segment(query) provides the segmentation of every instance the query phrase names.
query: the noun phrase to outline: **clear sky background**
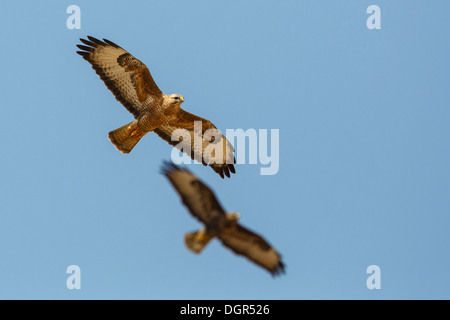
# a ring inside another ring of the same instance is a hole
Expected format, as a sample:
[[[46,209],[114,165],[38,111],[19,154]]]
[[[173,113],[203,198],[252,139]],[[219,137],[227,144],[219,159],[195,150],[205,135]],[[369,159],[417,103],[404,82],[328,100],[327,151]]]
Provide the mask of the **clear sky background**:
[[[177,1],[2,1],[0,5],[1,40],[0,173],[0,299],[450,299],[449,227],[450,223],[450,55],[449,1]],[[241,223],[266,237],[281,253],[287,267],[285,275],[277,278],[213,241],[200,256],[186,250],[182,235],[201,226],[191,217],[166,179],[159,172],[163,160],[169,160],[172,148],[152,132],[142,139],[129,156],[119,153],[106,137],[108,132],[133,120],[132,116],[117,102],[87,62],[75,53],[79,38],[88,35],[112,40],[146,63],[162,92],[183,94],[185,110],[212,120],[219,129],[280,129],[280,170],[275,176],[260,176],[260,165],[238,165],[232,178],[223,180],[209,168],[194,164],[188,167],[215,191],[226,210],[241,212]],[[381,268],[381,290],[366,289],[366,267],[375,264]],[[68,30],[66,8],[73,3],[81,7],[81,30]],[[381,30],[368,30],[366,8],[373,3],[381,7]],[[81,267],[81,290],[66,289],[67,267],[74,264]]]

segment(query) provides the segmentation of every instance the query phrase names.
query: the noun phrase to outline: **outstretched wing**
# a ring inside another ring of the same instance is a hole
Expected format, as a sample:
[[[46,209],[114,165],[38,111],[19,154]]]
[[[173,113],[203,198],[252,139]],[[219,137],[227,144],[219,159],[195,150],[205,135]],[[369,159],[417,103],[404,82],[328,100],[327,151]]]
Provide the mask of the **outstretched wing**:
[[[79,40],[86,45],[77,45],[77,47],[84,51],[76,51],[80,55],[92,65],[92,67],[104,82],[108,89],[113,93],[117,100],[123,104],[127,110],[137,118],[143,110],[162,103],[163,94],[154,81],[146,65],[137,59],[125,50],[111,41],[104,39],[102,41],[88,35],[89,40],[81,39]]]
[[[166,162],[162,170],[162,172],[169,180],[180,196],[184,204],[193,216],[202,222],[207,225],[214,219],[225,217],[225,213],[211,189],[203,183],[189,171],[181,168],[171,163]]]
[[[229,248],[237,254],[245,257],[267,270],[273,275],[277,275],[284,272],[284,265],[279,254],[264,238],[253,232],[237,224],[232,227],[226,228],[220,233],[218,237],[225,246]]]
[[[230,172],[235,173],[234,165],[236,162],[234,155],[234,148],[226,138],[215,126],[211,121],[192,114],[180,108],[175,120],[161,126],[154,130],[155,133],[170,144],[191,157],[191,158],[200,162],[204,165],[208,165],[224,179],[224,175],[230,178]],[[172,135],[180,137],[179,140],[172,141]]]

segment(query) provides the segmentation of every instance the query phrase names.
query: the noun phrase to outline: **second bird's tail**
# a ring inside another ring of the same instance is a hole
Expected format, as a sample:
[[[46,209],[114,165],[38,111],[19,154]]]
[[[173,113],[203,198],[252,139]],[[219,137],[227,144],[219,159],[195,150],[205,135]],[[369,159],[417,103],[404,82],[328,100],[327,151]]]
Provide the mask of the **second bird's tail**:
[[[185,243],[188,249],[195,253],[200,253],[213,237],[207,233],[205,229],[202,229],[197,231],[185,234]]]

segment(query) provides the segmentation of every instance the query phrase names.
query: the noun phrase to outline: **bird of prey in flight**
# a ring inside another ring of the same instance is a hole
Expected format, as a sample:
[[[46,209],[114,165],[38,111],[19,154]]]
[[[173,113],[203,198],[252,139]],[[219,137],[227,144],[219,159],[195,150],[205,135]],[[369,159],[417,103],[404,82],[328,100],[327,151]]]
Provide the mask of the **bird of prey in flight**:
[[[169,180],[180,196],[182,201],[192,215],[205,225],[205,229],[185,234],[185,243],[188,249],[195,253],[200,253],[212,238],[217,238],[227,247],[237,254],[245,257],[268,271],[273,275],[284,273],[284,265],[278,252],[261,236],[249,230],[238,223],[239,213],[226,213],[209,187],[207,186],[188,170],[179,167],[171,163],[166,163],[163,167],[162,172]]]
[[[165,95],[158,87],[152,77],[146,65],[118,45],[106,39],[100,40],[88,35],[87,39],[79,39],[84,44],[76,46],[83,51],[76,51],[90,64],[119,102],[134,116],[135,120],[109,133],[109,140],[123,153],[129,153],[143,136],[152,131],[170,144],[204,165],[208,165],[223,178],[225,176],[230,177],[230,173],[235,173],[234,163],[235,165],[234,149],[230,143],[210,121],[185,111],[180,107],[184,100],[183,96],[176,94]],[[178,138],[172,141],[173,134],[177,134]],[[209,148],[213,143],[216,148]]]

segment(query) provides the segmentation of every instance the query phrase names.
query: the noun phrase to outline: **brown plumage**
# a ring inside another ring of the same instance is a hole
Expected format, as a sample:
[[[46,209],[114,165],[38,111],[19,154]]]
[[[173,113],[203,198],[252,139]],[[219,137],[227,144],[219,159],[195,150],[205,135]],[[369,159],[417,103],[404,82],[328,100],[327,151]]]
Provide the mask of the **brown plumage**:
[[[237,254],[245,257],[268,271],[273,275],[284,273],[285,266],[281,260],[281,256],[263,237],[241,226],[237,221],[239,216],[237,213],[226,213],[219,203],[212,190],[201,181],[187,169],[182,169],[175,165],[167,162],[162,172],[169,180],[180,196],[184,204],[192,215],[205,225],[205,229],[189,233],[185,235],[185,242],[188,249],[195,253],[200,253],[209,242],[215,237],[219,239],[223,244]]]
[[[85,60],[89,62],[108,88],[114,95],[135,118],[135,120],[109,133],[109,139],[115,145],[117,149],[124,153],[129,153],[143,136],[152,131],[169,143],[203,164],[208,165],[223,178],[225,176],[230,177],[230,173],[235,173],[235,163],[234,150],[230,143],[210,121],[187,112],[180,107],[184,100],[183,96],[176,94],[166,95],[159,89],[146,65],[118,45],[106,39],[100,40],[88,35],[87,39],[79,39],[84,44],[76,46],[83,51],[77,51]],[[180,141],[172,141],[173,134],[176,138],[177,129],[184,129],[190,139],[180,139]],[[194,121],[201,121],[201,132],[194,132]],[[211,138],[205,138],[205,134],[209,128],[217,133]],[[196,144],[194,138],[202,143]]]

